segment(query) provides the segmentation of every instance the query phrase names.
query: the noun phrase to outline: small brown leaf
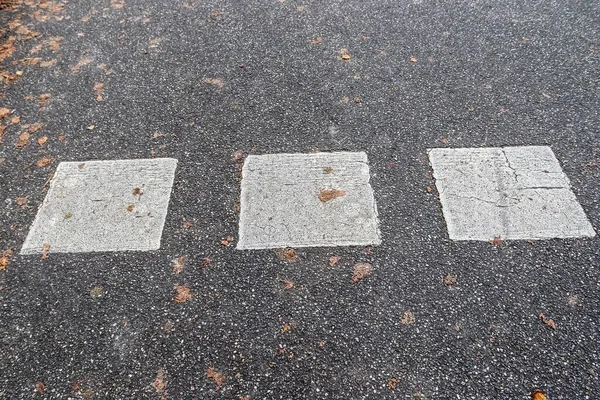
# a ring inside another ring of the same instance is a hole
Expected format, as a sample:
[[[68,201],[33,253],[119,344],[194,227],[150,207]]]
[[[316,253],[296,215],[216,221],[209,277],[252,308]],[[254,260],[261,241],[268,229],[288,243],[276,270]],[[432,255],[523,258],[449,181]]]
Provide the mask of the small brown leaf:
[[[335,266],[341,259],[341,257],[337,256],[332,256],[329,258],[328,265],[331,267]]]
[[[333,172],[333,168],[331,167],[326,167],[323,169],[323,173],[326,174],[331,174]]]
[[[319,194],[319,200],[322,202],[327,202],[336,198],[340,197],[345,196],[346,192],[344,190],[334,189],[322,189]]]
[[[69,219],[73,216],[72,212],[69,211],[64,215],[63,220]]]
[[[213,260],[211,258],[207,257],[200,262],[199,266],[200,268],[204,268],[208,266]]]
[[[414,324],[416,320],[415,317],[414,313],[410,311],[405,311],[400,321],[402,325],[407,325]]]
[[[345,61],[349,61],[351,58],[350,54],[344,53],[340,55],[341,59]]]
[[[125,0],[110,0],[110,4],[113,9],[119,9],[123,8],[125,4]]]
[[[539,316],[540,320],[545,324],[551,328],[554,329],[556,329],[556,324],[554,320],[552,319],[547,318],[544,313],[540,313]]]
[[[591,162],[585,163],[586,167],[593,168],[598,167],[598,163],[593,161]]]
[[[444,284],[450,287],[451,287],[456,284],[457,280],[457,276],[453,274],[447,274],[443,279]]]
[[[64,141],[66,138],[66,136],[64,135],[59,135],[58,138],[59,141]]]
[[[440,139],[440,142],[445,145],[448,145],[449,144],[449,140],[446,138],[444,137]]]
[[[218,10],[216,10],[212,12],[211,11],[210,15],[209,15],[212,20],[217,20],[221,15],[222,17],[222,12]]]
[[[36,162],[36,165],[40,168],[42,168],[46,166],[51,163],[54,159],[50,157],[44,157],[42,158]]]
[[[363,262],[355,264],[353,272],[352,281],[354,283],[356,283],[361,280],[371,275],[373,271],[373,268],[371,264],[366,262]]]
[[[87,65],[93,61],[92,59],[83,57],[79,59],[79,60],[76,64],[76,65],[71,68],[72,72],[74,73],[78,73],[83,66]]]
[[[318,45],[323,43],[323,38],[319,36],[314,39],[310,40],[310,44],[314,45]]]
[[[277,249],[276,252],[278,259],[282,261],[295,262],[297,259],[297,254],[294,248],[285,248],[283,249]]]
[[[38,138],[37,141],[40,146],[42,146],[46,143],[48,138],[47,136],[45,136]]]
[[[95,286],[90,289],[90,297],[94,298],[95,299],[103,296],[105,291],[104,292],[104,288],[102,286],[96,285],[98,286]]]
[[[133,189],[132,194],[134,196],[141,196],[143,194],[142,190],[138,187],[137,187]]]
[[[40,393],[44,393],[46,390],[45,384],[41,381],[38,381],[35,386],[36,386],[36,391]]]
[[[289,290],[293,288],[295,284],[291,281],[286,279],[279,279],[279,283],[280,281],[283,285],[283,287],[285,290]]]
[[[13,112],[12,110],[2,107],[4,108],[0,108],[0,119],[4,119],[6,117],[12,114]]]
[[[233,240],[233,238],[232,236],[228,236],[224,239],[220,241],[221,245],[226,247],[230,245]]]
[[[433,191],[433,188],[430,186],[426,186],[426,190],[429,194],[430,193]]]
[[[362,102],[361,98],[357,96],[358,97],[354,97],[354,99],[353,99],[356,104],[357,102],[357,104]]]
[[[86,128],[89,130],[94,130],[95,129],[95,125],[90,125]]]
[[[173,298],[174,301],[178,303],[184,303],[188,301],[192,298],[191,292],[188,286],[186,285],[175,285],[175,289],[176,293],[174,297]]]
[[[225,85],[222,79],[218,78],[204,78],[203,81],[205,83],[213,85],[218,87],[221,88]]]
[[[409,59],[409,60],[411,63],[415,63],[419,60],[416,57],[412,56]]]
[[[42,254],[41,259],[47,259],[50,251],[51,245],[47,243],[44,243],[42,246],[43,251]]]
[[[131,204],[127,207],[127,211],[131,213],[131,211],[132,213],[135,207],[133,204]]]
[[[181,256],[183,257],[179,257],[172,260],[171,263],[172,270],[174,274],[178,274],[182,272],[184,268],[186,257]]]
[[[20,116],[16,116],[16,117],[11,118],[10,123],[14,125],[19,124],[21,120]]]
[[[223,384],[225,380],[225,375],[222,373],[215,371],[213,367],[209,367],[206,373],[206,376],[214,382],[217,387],[217,391],[220,390],[220,389]]]
[[[15,199],[15,203],[20,206],[22,206],[28,203],[28,198],[26,197],[19,197]]]
[[[21,149],[27,145],[29,141],[30,135],[28,132],[25,132],[20,135],[16,144],[15,143],[15,147],[18,149]]]
[[[161,394],[163,399],[166,398],[167,393],[166,389],[167,383],[165,380],[165,373],[163,369],[162,368],[158,370],[157,375],[155,379],[151,384],[151,385],[158,394]]]
[[[386,384],[386,386],[391,390],[395,390],[400,381],[398,378],[392,377]]]
[[[192,223],[185,219],[184,218],[182,225],[185,229],[190,229],[192,227]]]
[[[503,241],[500,236],[496,236],[491,240],[488,242],[494,246],[499,247],[503,244]]]
[[[547,397],[545,392],[541,390],[535,390],[532,394],[532,400],[547,400]]]
[[[52,97],[50,93],[46,93],[44,94],[40,94],[42,95],[38,96],[39,106],[42,107],[46,105],[46,104],[51,98]]]

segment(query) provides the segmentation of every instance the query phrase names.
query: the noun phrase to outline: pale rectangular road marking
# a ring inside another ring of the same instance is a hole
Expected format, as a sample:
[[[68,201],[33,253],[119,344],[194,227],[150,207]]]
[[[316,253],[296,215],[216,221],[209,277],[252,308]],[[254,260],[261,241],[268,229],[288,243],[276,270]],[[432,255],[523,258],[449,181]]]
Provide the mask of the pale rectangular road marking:
[[[364,245],[375,245],[381,242],[375,201],[369,181],[370,175],[366,153],[337,152],[338,153],[248,155],[244,163],[241,187],[241,205],[238,249],[250,249],[296,247]]]
[[[456,240],[488,240],[498,237],[505,239],[541,239],[595,236],[595,232],[570,187],[569,181],[551,149],[546,146],[526,146],[522,147],[486,148],[433,149],[428,151],[450,238]]]
[[[159,248],[162,233],[173,183],[177,160],[165,158],[159,159],[119,160],[76,162],[63,162],[59,164],[49,189],[21,250],[21,254],[31,254],[42,253],[45,245],[50,245],[50,252],[86,252],[140,250],[154,250]]]

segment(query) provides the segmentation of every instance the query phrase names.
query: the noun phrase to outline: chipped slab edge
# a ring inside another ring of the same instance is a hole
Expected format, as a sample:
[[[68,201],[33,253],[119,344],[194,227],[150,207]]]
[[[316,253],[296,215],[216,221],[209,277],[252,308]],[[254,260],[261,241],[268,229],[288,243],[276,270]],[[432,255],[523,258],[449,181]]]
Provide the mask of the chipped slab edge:
[[[371,176],[369,167],[369,171],[367,184],[371,194],[375,228],[376,239],[365,241],[345,241],[333,243],[313,243],[291,242],[282,242],[259,244],[246,244],[246,239],[243,233],[242,216],[245,208],[242,203],[238,220],[239,225],[238,230],[238,241],[236,245],[236,250],[257,250],[283,248],[289,247],[294,248],[327,247],[366,246],[377,246],[382,243],[379,216],[373,189],[370,183]],[[368,157],[366,152],[353,152],[343,151],[341,152],[296,153],[282,153],[258,155],[249,155],[246,159],[242,168],[242,176],[245,176],[248,169],[249,159],[254,160],[264,157],[272,158],[281,155],[291,159],[312,156],[316,158],[325,157],[328,155],[341,156],[353,156],[357,158],[350,161],[364,163],[368,165]],[[244,197],[244,192],[249,189],[241,184],[241,190],[240,199]]]
[[[152,164],[158,162],[162,162],[166,167],[170,175],[169,184],[172,190],[174,183],[176,169],[178,164],[178,160],[174,158],[154,158],[150,159],[133,159],[111,160],[66,161],[59,163],[49,184],[49,188],[42,202],[38,208],[33,222],[30,226],[28,233],[19,253],[21,255],[34,255],[43,254],[44,250],[33,246],[29,245],[34,228],[39,225],[38,215],[41,209],[47,204],[47,200],[54,187],[59,171],[82,164],[99,164],[108,162],[123,163],[145,163]],[[65,250],[60,248],[56,249],[51,247],[49,253],[97,253],[104,252],[149,251],[159,250],[161,245],[162,234],[168,213],[168,208],[170,201],[171,193],[166,205],[167,209],[165,213],[165,217],[162,221],[160,228],[161,233],[156,241],[149,246],[141,248],[135,248],[112,250],[73,251],[72,249]]]
[[[433,171],[433,176],[438,194],[443,216],[446,223],[447,231],[450,239],[456,241],[488,241],[494,238],[474,238],[470,236],[457,233],[455,228],[445,210],[443,199],[445,199],[443,188],[437,176],[431,156],[434,152],[439,154],[473,150],[505,151],[507,149],[520,149],[541,148],[548,149],[550,153],[558,164],[567,183],[566,189],[570,191],[586,219],[587,225],[584,230],[577,235],[556,235],[545,237],[518,237],[502,239],[507,241],[528,240],[574,239],[575,238],[593,238],[597,234],[583,207],[572,190],[570,181],[554,152],[550,146],[536,145],[530,145],[526,146],[483,147],[463,148],[430,148],[426,150],[430,167]]]

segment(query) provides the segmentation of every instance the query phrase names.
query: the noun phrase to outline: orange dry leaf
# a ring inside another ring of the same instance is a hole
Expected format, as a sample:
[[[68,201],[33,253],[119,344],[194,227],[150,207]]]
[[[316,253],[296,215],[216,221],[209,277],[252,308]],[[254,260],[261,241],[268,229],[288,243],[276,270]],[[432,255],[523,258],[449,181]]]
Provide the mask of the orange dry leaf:
[[[77,62],[77,64],[71,68],[72,72],[77,73],[79,72],[82,67],[92,62],[93,60],[89,58],[83,57]]]
[[[327,202],[336,198],[340,197],[345,196],[346,192],[344,190],[334,189],[324,189],[322,190],[321,190],[318,197],[321,202]]]
[[[20,206],[22,206],[28,203],[28,198],[26,197],[19,197],[15,199],[16,204]]]
[[[143,194],[142,190],[138,187],[137,187],[133,189],[132,194],[132,195],[137,196],[141,196]]]
[[[7,39],[7,41],[0,45],[0,62],[2,62],[13,55],[16,49],[14,45],[15,39],[16,38],[12,36]]]
[[[407,325],[414,324],[416,320],[414,314],[410,311],[405,311],[400,321],[402,325]]]
[[[501,246],[503,242],[500,236],[496,236],[491,240],[490,239],[489,243],[497,247]]]
[[[128,206],[127,209],[128,212],[133,212],[133,211],[135,207],[132,203],[131,205]]]
[[[55,59],[51,59],[53,60],[44,61],[40,63],[40,67],[44,68],[48,68],[55,65],[57,62],[57,60]]]
[[[61,46],[61,43],[64,38],[59,36],[54,36],[56,37],[50,37],[48,40],[48,45],[50,49],[50,50],[55,51],[59,50]]]
[[[215,371],[213,367],[209,367],[206,373],[206,376],[214,382],[217,387],[217,390],[221,390],[220,389],[223,384],[225,379],[225,375],[222,373]]]
[[[164,378],[165,378],[165,374],[163,369],[162,368],[158,370],[157,375],[155,379],[151,385],[159,395],[160,393],[164,399],[165,398],[167,394],[166,388],[167,384],[167,383]]]
[[[101,102],[103,101],[103,96],[104,84],[102,83],[97,83],[94,85],[94,89],[96,92],[96,101]]]
[[[411,63],[416,63],[418,61],[416,57],[412,56],[414,57],[410,57],[409,60]]]
[[[323,42],[323,38],[319,36],[314,39],[310,40],[310,44],[316,45],[324,43]]]
[[[2,256],[0,259],[0,271],[1,271],[5,270],[9,263],[9,258],[5,256]]]
[[[3,107],[4,108],[0,108],[0,119],[3,119],[8,116],[12,114],[13,112],[13,111],[7,108]]]
[[[20,135],[18,141],[15,146],[16,146],[17,149],[21,149],[27,145],[29,140],[30,134],[26,132]]]
[[[191,222],[188,221],[184,219],[182,224],[185,229],[190,229],[192,226]]]
[[[186,302],[190,300],[192,296],[189,287],[186,285],[175,285],[176,294],[173,298],[174,301],[181,304]]]
[[[53,158],[49,157],[43,157],[43,158],[37,161],[36,164],[39,168],[42,168],[46,166],[54,160]]]
[[[217,86],[220,88],[224,87],[224,81],[219,78],[204,78],[203,81],[205,83]]]
[[[111,7],[114,9],[120,9],[124,7],[125,1],[123,0],[110,0]]]
[[[208,266],[212,261],[212,259],[208,257],[206,257],[200,262],[199,266],[200,268],[204,268]]]
[[[447,274],[443,279],[444,284],[450,287],[457,283],[457,276],[453,274]]]
[[[289,290],[293,288],[295,284],[291,281],[286,279],[279,279],[279,283],[280,281],[282,283],[285,290]]]
[[[352,281],[354,283],[356,283],[372,274],[373,270],[373,268],[371,264],[366,262],[361,262],[363,263],[359,263],[355,264],[353,272]]]
[[[294,248],[285,248],[283,249],[277,249],[276,252],[278,258],[282,261],[295,262],[297,258],[297,254]]]
[[[44,393],[46,389],[44,383],[40,381],[39,380],[36,384],[36,391],[38,391],[40,393]]]
[[[331,167],[326,167],[323,169],[323,173],[326,174],[331,174],[333,172],[333,168]]]
[[[329,259],[329,266],[335,266],[341,259],[341,257],[337,256],[331,256]]]
[[[38,137],[37,141],[40,146],[42,146],[46,143],[48,138],[46,137],[48,136],[44,136],[39,138]]]
[[[400,381],[398,378],[393,377],[387,382],[386,386],[391,390],[395,390]]]
[[[50,99],[52,94],[46,93],[41,95],[38,98],[40,107],[43,107]]]
[[[547,397],[545,392],[541,390],[535,390],[532,394],[532,400],[547,400]]]
[[[545,324],[551,328],[554,329],[556,329],[556,324],[554,320],[552,319],[547,318],[544,313],[540,313],[539,316],[540,320]]]
[[[227,238],[222,240],[221,241],[221,245],[226,247],[230,245],[233,240],[233,237],[231,236],[227,236]]]
[[[182,272],[184,268],[186,257],[181,256],[183,257],[179,257],[172,260],[171,263],[172,270],[174,274],[178,274]]]
[[[42,247],[43,249],[43,250],[42,254],[41,259],[47,259],[50,249],[50,244],[44,243]]]

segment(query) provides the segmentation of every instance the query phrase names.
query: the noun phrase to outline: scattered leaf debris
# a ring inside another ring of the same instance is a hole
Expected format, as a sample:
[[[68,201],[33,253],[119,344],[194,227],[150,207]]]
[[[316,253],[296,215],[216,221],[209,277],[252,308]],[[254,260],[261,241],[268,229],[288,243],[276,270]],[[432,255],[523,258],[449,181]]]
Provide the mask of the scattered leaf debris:
[[[412,56],[409,59],[409,60],[411,63],[415,63],[419,60],[416,57]]]
[[[13,250],[11,249],[7,249],[9,250],[5,250],[1,253],[0,262],[0,271],[1,271],[5,270],[9,263],[10,259],[11,258],[13,254]]]
[[[453,274],[446,274],[448,275],[444,276],[443,281],[446,286],[451,287],[455,285],[457,281],[457,276]]]
[[[331,167],[326,167],[323,169],[323,173],[326,174],[331,174],[333,172],[333,168]]]
[[[220,88],[223,88],[225,84],[224,83],[222,79],[218,78],[204,78],[202,82],[216,86]]]
[[[491,240],[488,242],[494,246],[499,247],[503,244],[503,241],[500,236],[496,236]]]
[[[172,270],[174,274],[178,274],[182,272],[183,270],[185,265],[186,257],[182,256],[176,258],[171,261],[171,264]]]
[[[280,334],[282,334],[282,335],[289,332],[293,329],[295,329],[298,325],[296,322],[292,321],[289,322],[284,324],[280,330]]]
[[[4,119],[4,118],[13,114],[13,111],[7,108],[3,107],[4,108],[0,108],[0,119]]]
[[[48,255],[50,251],[51,245],[47,243],[44,243],[42,246],[42,252],[41,259],[43,259],[43,260],[48,258]]]
[[[213,260],[211,258],[207,257],[206,257],[200,262],[199,266],[200,268],[204,268],[211,264]]]
[[[320,192],[318,197],[321,202],[327,202],[336,198],[345,196],[346,192],[344,190],[336,189],[322,189]]]
[[[341,257],[337,256],[332,256],[329,258],[328,265],[331,267],[335,266],[341,259]]]
[[[373,268],[371,264],[366,262],[363,262],[355,264],[353,271],[352,280],[353,283],[356,283],[361,280],[371,275],[373,271]]]
[[[310,44],[314,45],[318,45],[323,43],[323,38],[320,36],[314,39],[310,40]]]
[[[391,390],[395,390],[400,381],[398,378],[392,377],[386,384],[386,386]]]
[[[110,4],[113,9],[120,9],[124,7],[125,3],[125,1],[123,0],[110,0]]]
[[[162,399],[165,399],[167,395],[166,387],[167,385],[167,381],[165,381],[165,372],[162,368],[158,370],[157,375],[155,379],[151,384],[151,385],[158,394],[160,394]]]
[[[402,325],[409,325],[414,324],[416,320],[413,312],[409,310],[409,311],[404,312],[402,318],[401,316],[401,321],[400,321]]]
[[[217,387],[217,392],[221,388],[225,380],[225,376],[223,373],[217,372],[213,367],[209,367],[206,373],[206,376],[214,382]]]
[[[276,252],[278,259],[282,261],[293,262],[297,261],[297,253],[295,249],[291,248],[285,248],[281,249],[277,249]]]
[[[132,190],[132,195],[135,196],[141,196],[143,193],[141,189],[142,188],[137,187]]]
[[[174,301],[181,304],[186,302],[190,300],[192,296],[189,287],[186,285],[175,285],[175,289],[176,293],[174,297],[173,298]]]
[[[532,394],[532,400],[547,400],[547,397],[545,392],[541,390],[535,390]]]
[[[93,61],[91,58],[83,57],[78,60],[78,61],[71,69],[72,73],[76,73],[80,72],[81,68],[89,64]]]
[[[17,149],[21,149],[26,146],[29,142],[30,134],[27,132],[25,132],[19,135],[17,143],[16,142],[15,146]]]
[[[103,100],[104,83],[97,83],[94,85],[94,89],[96,93],[96,101],[98,102],[102,102]]]
[[[131,204],[127,207],[127,211],[129,212],[133,212],[133,211],[135,207],[133,204]]]
[[[429,193],[431,193],[433,190],[432,186],[426,186],[426,191]]]
[[[40,146],[42,146],[47,142],[48,138],[47,136],[45,136],[38,138],[37,141]]]
[[[285,290],[289,290],[293,288],[295,284],[294,282],[287,279],[283,279],[281,278],[280,277],[279,282],[282,283],[283,287]]]
[[[46,390],[45,384],[41,381],[38,381],[35,386],[36,387],[36,391],[40,393],[44,393]]]
[[[544,313],[540,313],[539,316],[540,320],[545,324],[551,328],[555,330],[557,326],[554,320],[546,317]]]
[[[28,198],[26,197],[19,197],[15,199],[15,203],[19,206],[22,206],[28,203]]]
[[[226,238],[221,240],[221,245],[225,247],[229,246],[232,242],[234,240],[232,236],[227,236]]]
[[[36,165],[40,168],[42,168],[46,166],[51,163],[54,159],[50,157],[44,157],[42,158],[36,162]]]
[[[183,228],[188,229],[190,229],[192,227],[192,223],[189,221],[185,219],[184,218],[182,224]]]

